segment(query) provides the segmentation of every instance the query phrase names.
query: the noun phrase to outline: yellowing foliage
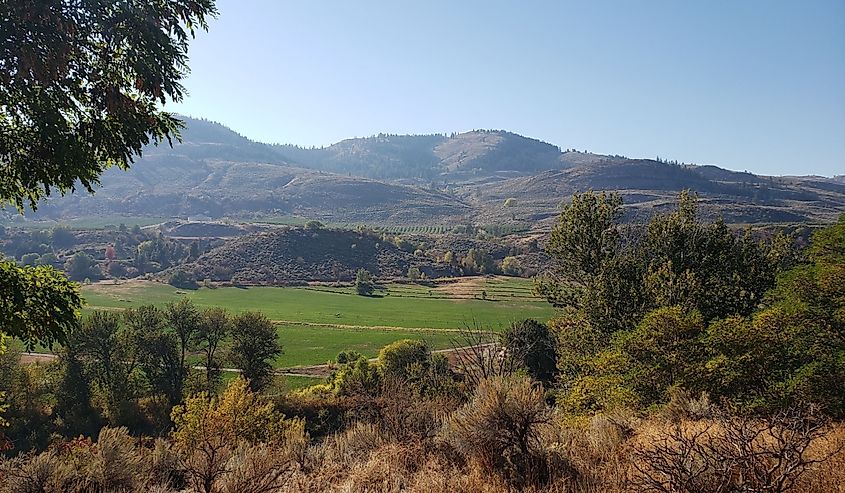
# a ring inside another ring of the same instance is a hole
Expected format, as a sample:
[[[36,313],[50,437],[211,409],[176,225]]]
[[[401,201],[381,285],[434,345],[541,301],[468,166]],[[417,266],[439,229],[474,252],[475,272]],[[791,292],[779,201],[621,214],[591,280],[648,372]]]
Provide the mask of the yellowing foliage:
[[[201,393],[194,397],[187,399],[184,405],[174,407],[171,416],[175,426],[173,437],[178,446],[192,448],[212,438],[221,438],[234,445],[242,441],[251,443],[284,441],[288,436],[304,434],[304,423],[299,419],[286,419],[284,415],[275,410],[273,403],[265,400],[259,395],[249,390],[247,381],[241,377],[231,382],[219,398],[209,398],[208,394]]]

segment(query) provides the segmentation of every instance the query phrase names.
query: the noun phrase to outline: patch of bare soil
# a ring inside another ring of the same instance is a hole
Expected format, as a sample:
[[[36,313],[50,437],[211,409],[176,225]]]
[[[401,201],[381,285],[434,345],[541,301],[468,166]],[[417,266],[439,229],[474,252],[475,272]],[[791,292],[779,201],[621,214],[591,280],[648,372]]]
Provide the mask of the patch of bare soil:
[[[433,291],[442,293],[448,296],[458,298],[472,297],[477,294],[483,289],[485,282],[485,278],[480,276],[471,277],[457,278],[451,281],[440,283]]]

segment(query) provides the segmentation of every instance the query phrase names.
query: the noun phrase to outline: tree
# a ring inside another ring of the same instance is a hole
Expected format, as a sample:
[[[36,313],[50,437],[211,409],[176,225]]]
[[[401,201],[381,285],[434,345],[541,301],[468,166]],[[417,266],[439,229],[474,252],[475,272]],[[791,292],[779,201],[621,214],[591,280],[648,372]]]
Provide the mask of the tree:
[[[467,253],[462,262],[464,267],[469,271],[473,273],[489,274],[495,272],[495,265],[491,256],[486,252],[480,249],[470,248]]]
[[[532,319],[528,319],[512,323],[501,335],[500,340],[510,357],[515,359],[520,367],[527,369],[529,374],[536,379],[546,384],[553,382],[557,369],[557,342],[549,327]]]
[[[0,332],[22,339],[30,346],[38,344],[50,347],[57,342],[62,343],[66,342],[68,335],[77,327],[82,303],[78,285],[70,282],[53,268],[45,266],[33,267],[18,267],[9,262],[0,262]]]
[[[112,164],[125,169],[147,144],[178,137],[179,120],[158,108],[157,102],[182,99],[184,91],[179,82],[187,73],[187,42],[197,26],[206,30],[206,18],[217,14],[213,0],[164,0],[153,3],[135,0],[118,3],[59,0],[51,2],[4,2],[0,18],[0,136],[0,205],[12,204],[22,212],[26,204],[35,209],[38,201],[55,190],[62,194],[73,191],[79,184],[92,194],[102,172]],[[0,330],[24,339],[31,345],[47,334],[46,342],[66,339],[67,333],[78,327],[79,321],[75,314],[82,302],[79,295],[56,270],[27,271],[2,261],[0,271]],[[44,302],[33,311],[32,300]]]
[[[60,432],[65,436],[94,436],[100,427],[101,417],[91,404],[91,392],[89,378],[85,375],[83,365],[72,348],[65,348],[59,355],[58,367],[57,367],[58,379],[55,390],[55,405],[53,412],[57,419]]]
[[[192,290],[197,289],[198,286],[196,281],[192,275],[182,270],[177,270],[173,272],[168,280],[168,284],[175,287],[182,289],[188,289]]]
[[[399,249],[403,251],[411,253],[416,250],[416,245],[404,238],[398,236],[393,239],[394,245]]]
[[[266,385],[272,373],[272,360],[282,354],[282,348],[277,339],[276,329],[272,322],[263,314],[256,312],[244,312],[235,316],[232,321],[232,344],[230,352],[230,358],[235,367],[241,369],[243,377],[248,379],[250,387],[253,391],[257,391]]]
[[[227,311],[219,308],[211,308],[202,312],[199,325],[193,336],[195,347],[203,353],[203,363],[205,367],[205,376],[206,390],[212,394],[220,379],[220,363],[217,353],[220,345],[231,332],[231,320]]]
[[[52,253],[46,253],[41,256],[38,260],[36,264],[46,266],[52,266],[58,262],[58,259],[56,255]]]
[[[107,260],[111,261],[116,259],[117,257],[117,253],[115,247],[111,245],[108,245],[105,250],[104,255]]]
[[[512,209],[517,206],[517,202],[515,198],[507,198],[504,202],[503,206],[507,209]],[[511,212],[512,220],[515,220],[515,212]]]
[[[136,346],[138,365],[143,372],[154,394],[163,395],[167,400],[169,408],[177,404],[182,400],[185,377],[187,371],[185,367],[180,364],[177,338],[175,334],[161,330],[140,333],[135,341]]]
[[[430,350],[428,346],[423,340],[404,339],[391,343],[380,350],[378,359],[381,373],[386,379],[406,380],[410,374],[413,366],[427,367],[430,362]]]
[[[370,272],[365,269],[361,268],[356,273],[355,288],[358,295],[365,296],[371,296],[374,291],[374,284]]]
[[[189,368],[186,364],[186,359],[192,340],[193,335],[197,330],[200,324],[200,317],[199,313],[190,300],[186,298],[182,298],[177,302],[171,302],[165,308],[165,316],[168,324],[175,333],[178,340],[179,364],[178,386],[180,393],[189,372]]]
[[[536,290],[556,306],[580,306],[585,287],[598,275],[606,261],[615,256],[620,248],[619,240],[620,236],[617,223],[621,214],[622,198],[616,193],[606,194],[602,192],[598,194],[591,190],[581,194],[574,194],[570,203],[565,205],[551,234],[545,249],[552,258],[555,264],[554,270],[537,279]]]
[[[631,362],[627,377],[630,386],[645,403],[665,402],[669,396],[669,390],[673,387],[679,387],[691,390],[700,390],[698,383],[703,368],[702,349],[699,340],[705,329],[701,314],[697,312],[685,312],[681,307],[663,307],[648,313],[634,330],[621,336],[617,344]]]
[[[632,328],[649,311],[661,307],[680,306],[686,311],[699,311],[706,322],[737,313],[748,315],[759,305],[766,290],[773,285],[779,262],[771,261],[769,247],[754,240],[749,234],[738,235],[721,222],[703,223],[696,216],[696,196],[684,191],[679,197],[677,211],[652,217],[643,235],[621,245],[612,208],[594,196],[585,203],[581,196],[562,215],[546,248],[558,264],[554,272],[538,277],[536,287],[555,305],[573,307],[581,311],[595,328],[608,334]],[[599,222],[599,227],[588,225],[592,221]]]
[[[189,257],[188,255],[189,260],[193,260],[197,259],[200,255],[200,249],[199,244],[195,241],[190,244],[189,249]]]
[[[52,428],[49,415],[43,410],[52,404],[52,392],[45,366],[21,364],[21,354],[17,351],[13,350],[4,354],[0,354],[0,393],[11,397],[1,411],[6,422],[0,429],[0,444],[5,449],[9,445],[22,452],[33,449],[46,448]],[[5,484],[5,480],[0,483]]]
[[[67,226],[56,226],[51,230],[50,237],[51,243],[53,247],[59,249],[72,247],[76,240],[73,234]]]
[[[409,280],[415,281],[419,280],[421,276],[421,272],[419,268],[419,267],[414,266],[410,266],[407,272],[407,276]]]
[[[133,309],[129,309],[123,314],[126,327],[134,344],[139,366],[143,371],[150,386],[155,393],[164,395],[172,406],[181,401],[183,386],[183,375],[185,370],[180,365],[177,338],[174,333],[166,331],[167,324],[164,313],[153,305],[146,305]]]
[[[38,265],[40,258],[39,254],[35,253],[24,254],[21,258],[21,263],[26,266],[33,266]]]
[[[845,383],[845,274],[845,214],[835,225],[818,231],[813,235],[807,263],[801,264],[780,275],[776,285],[765,297],[767,306],[750,317],[733,316],[713,323],[708,327],[704,343],[708,357],[708,387],[712,395],[729,398],[748,407],[765,410],[780,409],[797,404],[815,403],[821,405],[827,413],[838,418],[845,416],[845,397],[841,391]]]
[[[79,330],[72,333],[72,338],[69,342],[69,346],[85,365],[86,375],[91,380],[99,394],[103,396],[106,414],[112,426],[124,423],[128,415],[130,398],[134,397],[134,388],[131,376],[137,364],[135,348],[131,334],[121,325],[119,315],[110,312],[96,311],[84,320]]]
[[[508,256],[503,259],[501,267],[502,272],[507,275],[512,276],[521,276],[523,273],[523,268],[518,258],[512,256]]]
[[[98,279],[103,276],[93,257],[81,251],[76,253],[66,262],[64,267],[68,275],[71,280],[80,281],[84,279]]]
[[[721,220],[711,223],[698,221],[696,196],[686,191],[680,194],[677,209],[673,213],[657,215],[649,223],[646,235],[638,245],[636,254],[645,268],[641,287],[635,288],[645,293],[652,308],[664,306],[683,306],[687,311],[698,310],[706,321],[737,314],[748,315],[761,303],[764,293],[774,285],[778,266],[767,257],[767,248],[754,240],[749,233],[738,235],[729,229]]]
[[[92,193],[101,173],[112,164],[125,169],[151,140],[156,143],[178,136],[179,120],[157,107],[169,99],[179,102],[185,94],[180,81],[187,73],[187,43],[197,27],[207,28],[206,18],[216,14],[213,0],[144,2],[134,1],[112,4],[91,1],[75,2],[63,0],[52,2],[12,2],[4,5],[1,25],[4,35],[0,43],[0,132],[4,137],[0,143],[0,203],[14,205],[20,209],[26,204],[35,209],[38,200],[56,190],[63,194],[80,185]]]

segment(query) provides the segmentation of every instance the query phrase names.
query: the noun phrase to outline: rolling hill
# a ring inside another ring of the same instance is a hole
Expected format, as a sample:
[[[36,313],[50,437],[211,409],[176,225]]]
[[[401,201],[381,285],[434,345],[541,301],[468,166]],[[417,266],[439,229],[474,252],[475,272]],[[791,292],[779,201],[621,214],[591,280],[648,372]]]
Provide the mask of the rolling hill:
[[[273,231],[240,237],[201,256],[192,263],[179,267],[199,279],[247,284],[281,284],[300,283],[304,281],[354,281],[357,269],[366,269],[380,279],[403,277],[411,266],[416,266],[427,276],[433,278],[456,274],[454,267],[400,250],[390,241],[384,241],[377,235],[357,231],[322,229],[282,228]]]
[[[541,141],[501,130],[479,130],[448,135],[387,135],[345,140],[327,147],[309,149],[288,145],[269,145],[252,141],[223,126],[206,120],[188,119],[181,144],[147,148],[129,172],[112,169],[103,176],[102,185],[95,196],[80,194],[47,200],[31,217],[65,219],[105,215],[255,219],[292,216],[329,222],[399,225],[478,223],[484,224],[521,223],[532,225],[557,213],[561,201],[575,192],[590,189],[619,191],[624,196],[628,217],[639,217],[670,204],[681,190],[690,189],[701,195],[704,213],[738,223],[761,222],[831,221],[845,209],[845,184],[840,177],[768,177],[731,171],[712,166],[681,165],[646,159],[633,159],[566,150]],[[516,206],[505,210],[503,202],[514,197]]]

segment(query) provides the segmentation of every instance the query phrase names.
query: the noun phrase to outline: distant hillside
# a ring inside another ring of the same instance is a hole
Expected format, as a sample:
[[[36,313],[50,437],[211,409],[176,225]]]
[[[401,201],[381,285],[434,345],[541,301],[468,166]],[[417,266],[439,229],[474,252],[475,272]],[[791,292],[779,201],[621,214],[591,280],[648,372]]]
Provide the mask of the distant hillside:
[[[442,135],[380,135],[368,138],[348,139],[324,148],[308,149],[292,146],[273,146],[278,152],[308,168],[380,179],[432,179],[445,175],[486,174],[504,171],[529,173],[541,170],[558,169],[567,165],[559,148],[550,144],[505,131],[476,130],[470,132],[454,134],[450,137]]]
[[[307,149],[288,145],[274,146],[275,150],[306,167],[336,173],[380,179],[411,178],[432,178],[438,174],[438,159],[432,150],[447,138],[439,135],[416,135],[412,136],[380,135],[375,137],[352,139],[348,139],[324,148]]]
[[[624,196],[630,217],[648,214],[674,201],[679,190],[690,189],[701,195],[706,213],[733,222],[829,222],[845,209],[845,180],[814,177],[765,177],[725,170],[714,166],[694,166],[573,151],[505,131],[478,130],[459,134],[402,136],[384,134],[369,138],[349,139],[318,150],[253,142],[221,125],[203,120],[187,119],[182,142],[170,146],[148,147],[128,172],[112,169],[106,172],[96,196],[81,194],[47,200],[31,218],[70,218],[116,215],[211,219],[230,217],[244,220],[291,216],[328,222],[394,225],[516,224],[530,226],[557,213],[560,202],[575,192],[589,189],[618,191]],[[515,198],[515,207],[502,207],[507,198]]]
[[[68,218],[115,214],[164,217],[205,217],[296,216],[340,222],[367,222],[400,223],[404,221],[426,222],[432,217],[463,218],[471,211],[458,199],[439,192],[395,183],[382,182],[356,176],[339,175],[295,166],[271,146],[253,142],[218,124],[200,120],[187,119],[182,142],[169,146],[148,147],[128,172],[111,168],[102,176],[102,185],[93,196],[82,193],[46,200],[30,218]]]
[[[483,174],[501,171],[521,172],[526,173],[561,168],[564,164],[559,148],[550,144],[504,131],[474,131],[456,135],[438,145],[433,151],[440,160],[440,169],[445,173],[466,173]]]
[[[466,191],[467,199],[473,206],[484,211],[485,220],[492,221],[508,217],[531,221],[541,220],[555,215],[561,201],[575,192],[589,189],[615,191],[622,193],[629,218],[649,216],[653,211],[674,206],[678,193],[687,188],[699,194],[703,213],[713,218],[722,217],[727,221],[739,223],[770,222],[833,221],[845,208],[845,185],[816,177],[764,177],[725,170],[714,166],[675,165],[651,160],[614,160],[574,166],[564,170],[539,173],[535,175],[504,180],[486,187],[482,192],[472,189]],[[507,198],[514,198],[516,205],[506,210],[502,205]]]
[[[286,284],[307,281],[353,281],[358,269],[364,268],[380,279],[404,277],[411,266],[416,266],[429,277],[440,277],[456,274],[452,267],[404,251],[373,234],[327,229],[311,230],[299,228],[285,228],[276,231],[245,236],[231,241],[199,257],[195,262],[183,266],[179,269],[190,272],[198,279],[209,279],[213,281],[229,281],[242,284]]]
[[[161,159],[169,160],[176,156],[180,156],[188,160],[196,161],[210,159],[222,161],[253,162],[275,164],[287,164],[287,160],[270,146],[266,144],[252,141],[221,124],[201,119],[197,119],[182,117],[186,124],[185,129],[181,132],[182,142],[174,142],[173,148],[165,144],[158,146],[149,146],[144,149],[144,156],[142,161]]]

